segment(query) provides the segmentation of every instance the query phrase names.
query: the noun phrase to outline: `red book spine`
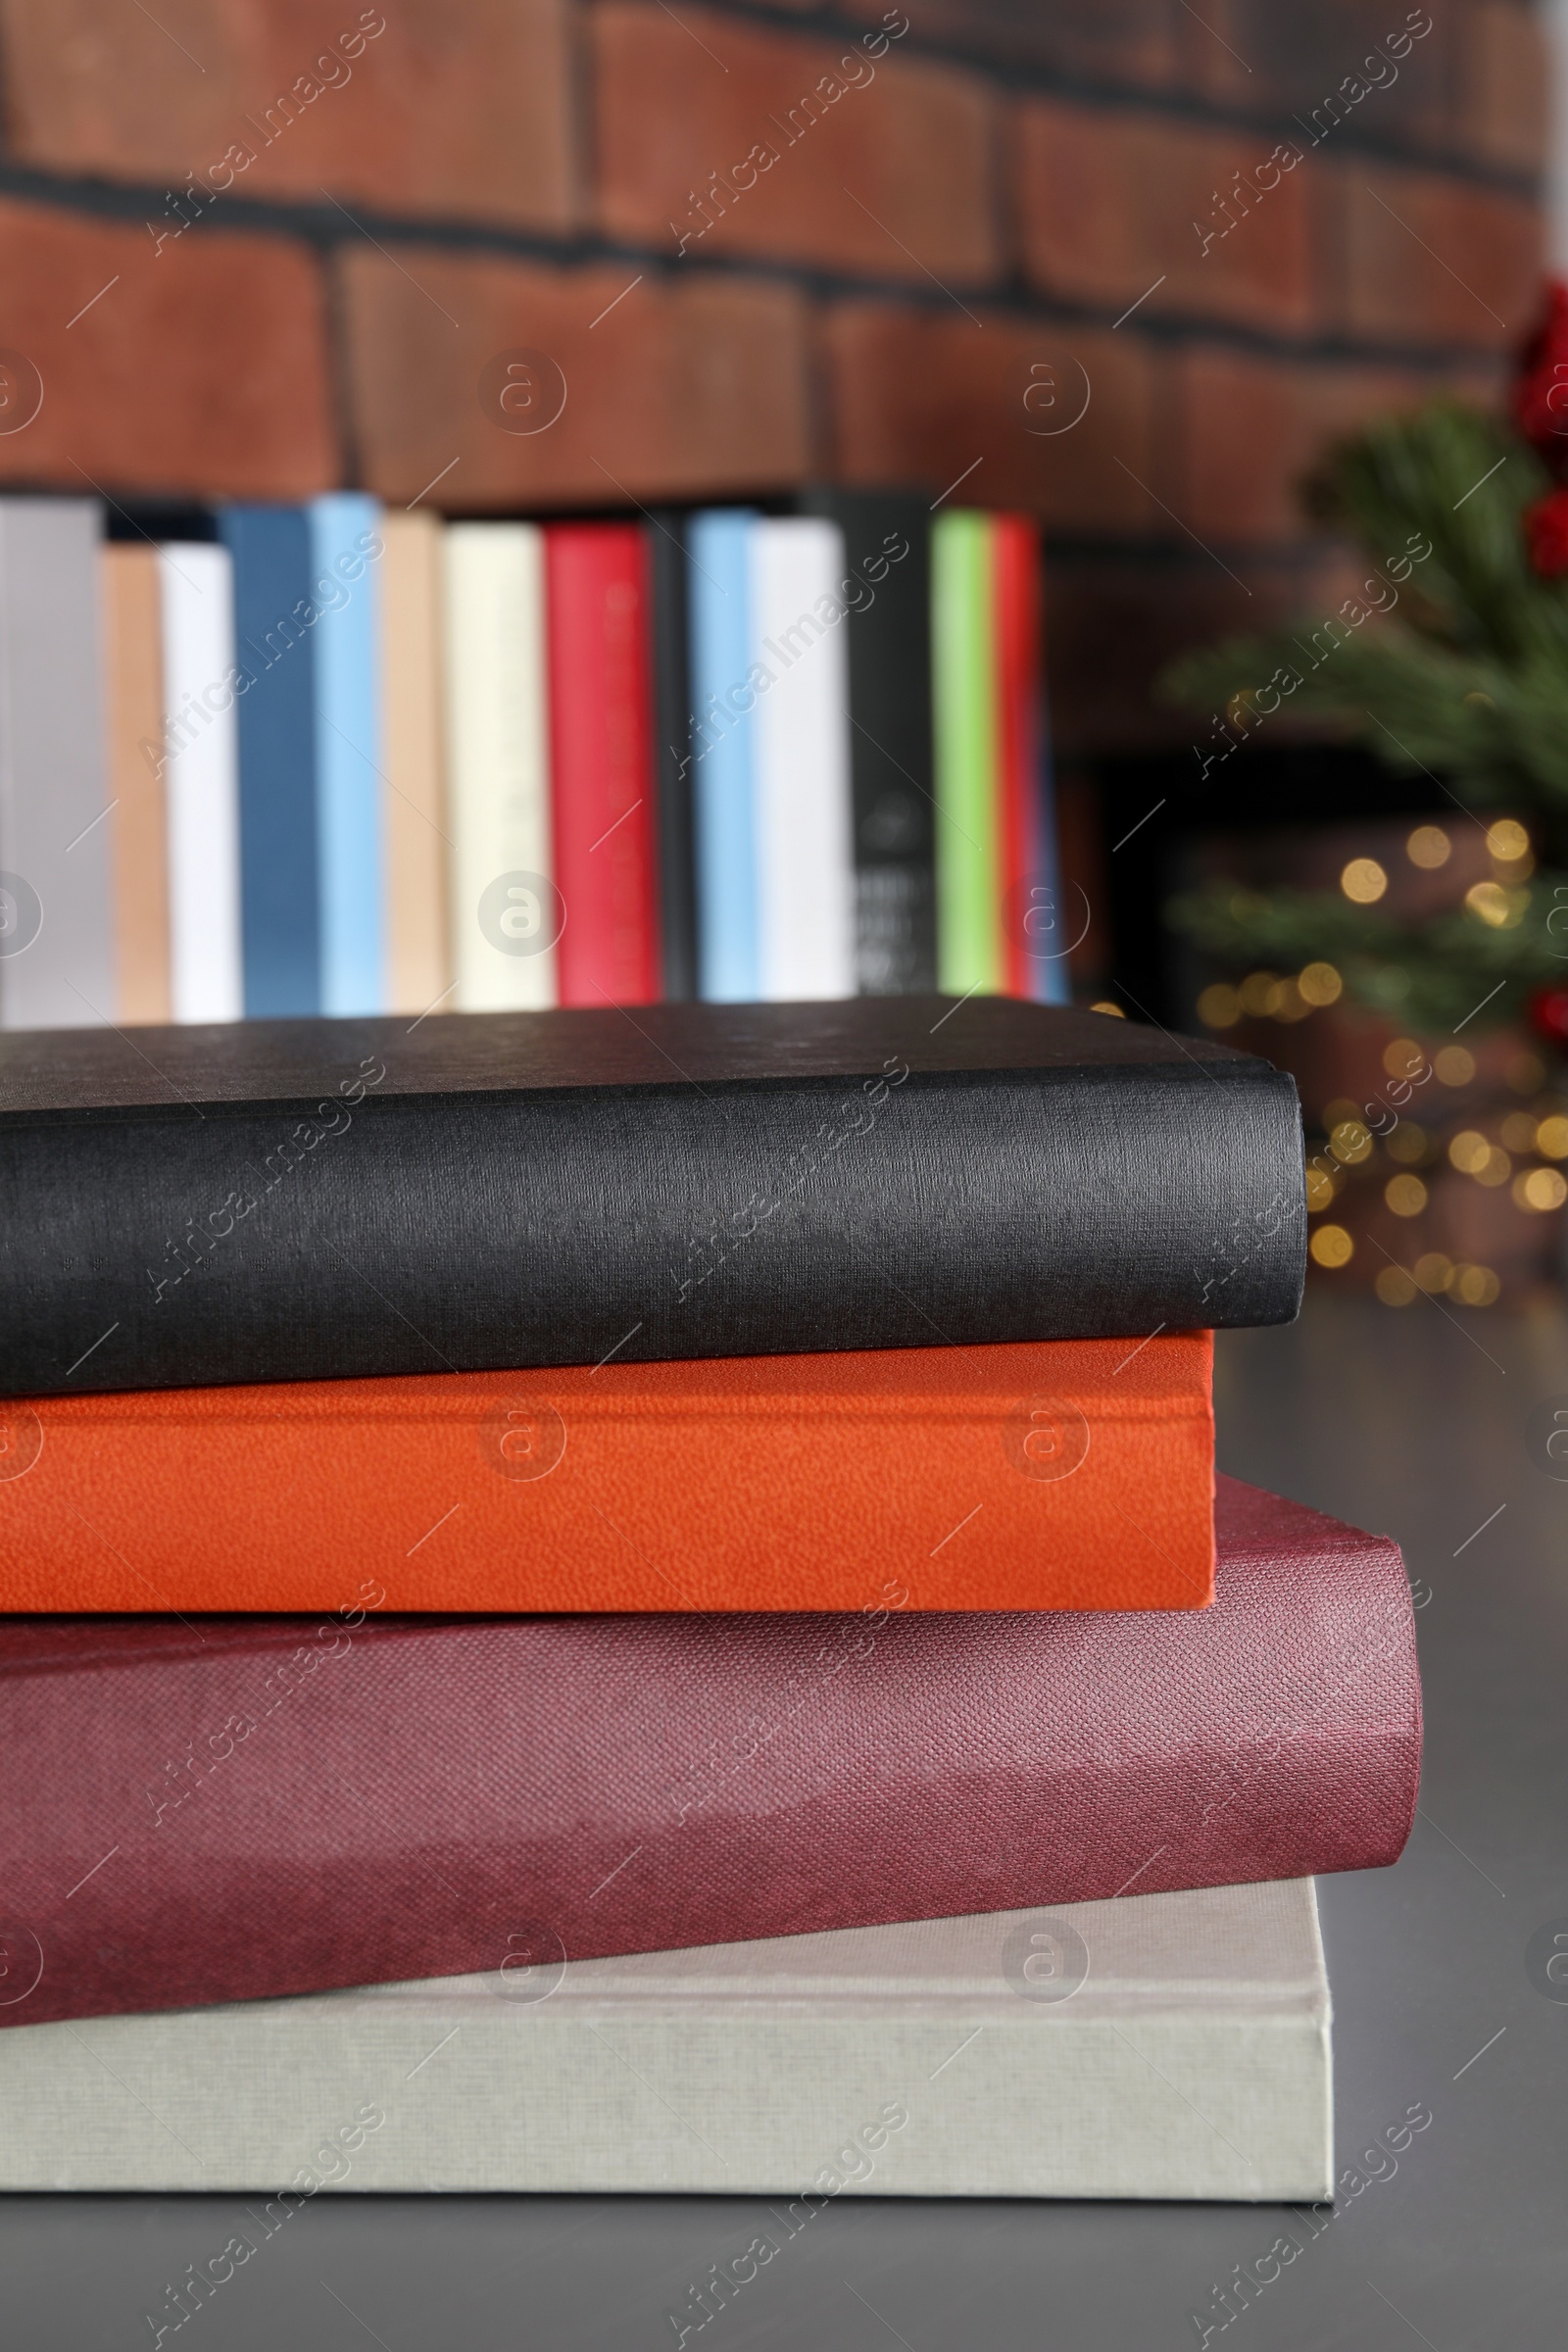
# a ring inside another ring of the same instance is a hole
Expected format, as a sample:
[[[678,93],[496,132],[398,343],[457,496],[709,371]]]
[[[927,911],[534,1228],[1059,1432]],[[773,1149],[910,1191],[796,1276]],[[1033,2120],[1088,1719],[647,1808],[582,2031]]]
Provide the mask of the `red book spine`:
[[[650,637],[650,584],[645,535],[640,525],[563,523],[546,531],[547,611],[554,858],[566,919],[558,947],[559,1002],[568,1006],[652,1003],[660,998],[662,961],[658,901]]]
[[[1040,792],[1042,722],[1040,548],[1038,527],[1030,517],[1013,513],[993,516],[995,661],[1003,913],[1004,987],[1007,993],[1027,999],[1037,994],[1037,969],[1028,953],[1030,943],[1053,944],[1041,928],[1060,922],[1047,870]]]
[[[164,2008],[498,1968],[520,1932],[551,1937],[573,1958],[1363,1868],[1396,1860],[1413,1818],[1422,1718],[1409,1590],[1396,1544],[1220,1478],[1216,1599],[1204,1613],[912,1613],[904,1588],[868,1564],[864,1606],[842,1615],[385,1618],[372,1584],[331,1615],[304,1618],[0,1620],[0,1770],[19,1800],[0,1810],[0,2024]]]

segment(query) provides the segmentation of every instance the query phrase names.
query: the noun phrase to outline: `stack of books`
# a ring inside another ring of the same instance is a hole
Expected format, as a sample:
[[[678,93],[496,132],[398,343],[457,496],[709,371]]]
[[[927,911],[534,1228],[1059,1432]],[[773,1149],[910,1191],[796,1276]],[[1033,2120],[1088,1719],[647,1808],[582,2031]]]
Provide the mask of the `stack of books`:
[[[0,1312],[9,1336],[0,1439],[0,1755],[20,1801],[1,1823],[0,2185],[258,2191],[253,2228],[149,2319],[156,2341],[320,2189],[682,2189],[767,2194],[759,2241],[671,2319],[680,2341],[840,2192],[1319,2199],[1333,2193],[1329,2006],[1311,1877],[1394,1861],[1412,1820],[1421,1727],[1409,1593],[1396,1546],[1214,1474],[1212,1327],[1287,1321],[1299,1303],[1305,1221],[1299,1109],[1289,1078],[1220,1045],[1001,998],[861,998],[844,1004],[700,1004],[0,1038]]]
[[[919,496],[831,491],[779,514],[725,509],[603,520],[445,520],[338,492],[302,507],[233,506],[143,520],[84,499],[0,498],[0,684],[10,750],[0,800],[0,1024],[15,1028],[637,1004],[664,1000],[787,1001],[948,989],[1063,1000],[1075,923],[1056,879],[1042,691],[1039,533],[1028,517],[931,510]]]

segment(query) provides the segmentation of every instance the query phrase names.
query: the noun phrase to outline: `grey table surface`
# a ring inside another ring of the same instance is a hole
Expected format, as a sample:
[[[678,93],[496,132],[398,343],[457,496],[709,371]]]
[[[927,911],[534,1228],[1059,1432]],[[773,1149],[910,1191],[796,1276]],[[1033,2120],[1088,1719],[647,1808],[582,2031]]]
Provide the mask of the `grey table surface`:
[[[1390,2174],[1351,2195],[1278,2278],[1220,2329],[1211,2288],[1265,2254],[1289,2216],[1271,2207],[840,2199],[688,2347],[810,2346],[814,2352],[949,2352],[949,2347],[1151,2352],[1207,2342],[1243,2352],[1410,2346],[1560,2350],[1568,2338],[1568,1990],[1544,1978],[1539,1932],[1568,1925],[1568,1491],[1544,1451],[1554,1404],[1568,1412],[1568,1329],[1559,1315],[1468,1314],[1423,1299],[1402,1312],[1320,1296],[1294,1329],[1221,1336],[1217,1384],[1221,1467],[1400,1540],[1417,1595],[1429,1732],[1420,1815],[1398,1866],[1319,1883],[1335,2005],[1338,2164],[1344,2167],[1415,2101],[1434,2117]],[[165,2344],[340,2352],[673,2346],[668,2313],[708,2269],[750,2238],[748,2201],[711,2198],[359,2198],[318,2199]],[[0,2200],[0,2342],[39,2352],[151,2344],[165,2285],[224,2242],[238,2202],[218,2197],[21,2197]]]

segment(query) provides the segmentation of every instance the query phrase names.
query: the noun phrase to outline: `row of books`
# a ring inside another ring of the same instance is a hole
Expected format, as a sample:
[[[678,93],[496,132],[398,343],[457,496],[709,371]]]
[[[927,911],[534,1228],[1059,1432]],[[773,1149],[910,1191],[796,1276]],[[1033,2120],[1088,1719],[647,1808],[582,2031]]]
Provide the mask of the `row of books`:
[[[9,1027],[520,1008],[682,1000],[801,1000],[948,987],[1065,1001],[1068,935],[1056,880],[1044,724],[1038,530],[1024,516],[930,511],[914,496],[828,492],[788,515],[725,509],[614,522],[445,521],[343,492],[295,508],[229,505],[213,513],[210,539],[104,538],[96,501],[0,499],[0,690],[10,714],[11,754],[0,803],[0,1022]]]
[[[0,1767],[28,1799],[0,1813],[0,2184],[259,2191],[243,2234],[146,2316],[161,2341],[318,2192],[344,2188],[703,2190],[788,2200],[668,2317],[683,2344],[841,2192],[1318,2199],[1334,2194],[1329,2001],[1312,1877],[1393,1862],[1412,1822],[1422,1736],[1409,1590],[1396,1545],[1215,1475],[1211,1327],[1288,1320],[1301,1297],[1306,1212],[1296,1088],[1264,1060],[1090,1012],[982,996],[586,1009],[1,1036]]]

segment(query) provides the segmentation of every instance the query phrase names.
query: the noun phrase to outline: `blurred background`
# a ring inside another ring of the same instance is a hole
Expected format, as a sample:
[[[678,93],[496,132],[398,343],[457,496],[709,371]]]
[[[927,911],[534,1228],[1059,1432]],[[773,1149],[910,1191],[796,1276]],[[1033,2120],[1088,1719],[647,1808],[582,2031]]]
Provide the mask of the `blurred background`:
[[[1568,808],[1568,535],[1555,487],[1568,420],[1568,330],[1546,292],[1566,210],[1551,107],[1568,44],[1560,12],[1512,0],[400,0],[384,9],[256,0],[0,0],[0,339],[7,375],[0,484],[104,498],[121,539],[189,535],[189,513],[220,501],[302,502],[338,487],[449,516],[612,514],[880,484],[1034,515],[1044,541],[1044,653],[1061,878],[1090,910],[1070,964],[1074,998],[1261,1050],[1298,1072],[1308,1116],[1314,1279],[1402,1308],[1424,1292],[1460,1316],[1545,1295],[1558,1280],[1568,1181],[1568,885],[1554,879]],[[547,351],[568,392],[550,430],[497,431],[480,380],[498,353]],[[766,141],[776,167],[738,170]]]

